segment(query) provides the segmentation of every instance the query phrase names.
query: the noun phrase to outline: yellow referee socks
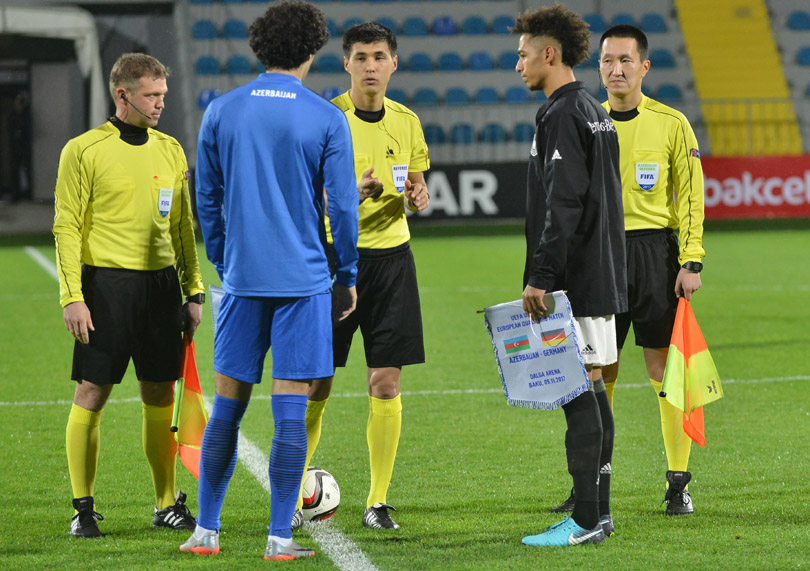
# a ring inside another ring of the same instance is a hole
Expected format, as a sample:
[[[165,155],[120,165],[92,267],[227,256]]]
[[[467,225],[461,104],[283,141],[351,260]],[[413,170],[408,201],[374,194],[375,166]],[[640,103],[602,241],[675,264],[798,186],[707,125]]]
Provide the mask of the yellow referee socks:
[[[307,450],[306,459],[300,487],[296,510],[301,510],[303,506],[303,482],[312,457],[319,443],[322,429],[322,420],[325,407],[329,399],[319,401],[308,400],[305,416],[305,423],[307,435]]]
[[[175,504],[176,488],[176,464],[177,444],[173,434],[170,429],[172,420],[174,406],[160,407],[142,404],[143,410],[142,438],[145,455],[151,471],[155,492],[157,509],[164,509]]]
[[[70,412],[66,430],[66,448],[69,471],[74,498],[81,498],[94,495],[94,489],[100,446],[100,420],[103,411],[93,412],[73,404]]]
[[[668,462],[668,469],[675,471],[687,471],[692,441],[683,430],[683,412],[671,405],[666,399],[659,396],[662,388],[662,383],[649,379],[656,393],[659,403],[663,439]]]
[[[613,396],[615,388],[616,381],[610,382],[605,381],[604,383],[606,394],[612,411],[614,407],[613,402]]]
[[[392,475],[401,431],[402,417],[401,394],[394,398],[385,400],[369,397],[370,411],[367,427],[367,438],[369,449],[371,484],[370,491],[367,501],[367,508],[377,503],[387,504],[386,498]]]

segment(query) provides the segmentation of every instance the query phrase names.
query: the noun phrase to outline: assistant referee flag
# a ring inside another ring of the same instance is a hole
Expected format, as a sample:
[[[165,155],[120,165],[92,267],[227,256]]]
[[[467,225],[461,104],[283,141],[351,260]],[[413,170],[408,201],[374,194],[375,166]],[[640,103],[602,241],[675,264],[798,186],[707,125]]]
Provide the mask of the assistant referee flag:
[[[199,479],[199,473],[202,438],[209,417],[205,408],[195,358],[194,343],[185,334],[183,342],[183,361],[179,379],[176,385],[175,406],[172,427],[178,446],[178,453],[182,462],[195,478]]]

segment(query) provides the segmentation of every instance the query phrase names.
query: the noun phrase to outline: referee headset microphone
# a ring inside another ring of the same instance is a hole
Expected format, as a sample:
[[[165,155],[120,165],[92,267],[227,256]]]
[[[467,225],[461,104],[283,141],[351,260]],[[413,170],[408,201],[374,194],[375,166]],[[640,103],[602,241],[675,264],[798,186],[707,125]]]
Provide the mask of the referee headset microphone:
[[[142,111],[126,97],[126,94],[122,92],[120,95],[120,99],[124,101],[124,102],[132,107],[136,111],[140,114],[148,119],[152,119],[150,118],[152,117],[146,114]]]

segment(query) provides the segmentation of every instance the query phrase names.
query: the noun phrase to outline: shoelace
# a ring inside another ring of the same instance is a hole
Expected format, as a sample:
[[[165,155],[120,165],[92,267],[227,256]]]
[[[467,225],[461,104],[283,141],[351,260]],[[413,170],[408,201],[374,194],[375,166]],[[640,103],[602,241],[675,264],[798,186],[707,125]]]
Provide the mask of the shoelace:
[[[91,517],[98,521],[103,521],[104,517],[100,514],[92,510],[84,510],[79,512],[76,517],[79,517],[80,520],[84,519],[87,517]]]

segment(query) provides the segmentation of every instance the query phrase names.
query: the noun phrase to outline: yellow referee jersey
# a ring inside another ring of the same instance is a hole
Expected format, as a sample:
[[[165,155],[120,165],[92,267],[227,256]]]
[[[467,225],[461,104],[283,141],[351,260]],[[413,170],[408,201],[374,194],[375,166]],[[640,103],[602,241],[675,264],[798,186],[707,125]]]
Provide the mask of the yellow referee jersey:
[[[669,228],[679,230],[680,253],[679,260],[681,264],[691,261],[700,261],[705,254],[702,242],[704,214],[704,180],[697,141],[690,124],[682,113],[643,95],[638,108],[638,115],[627,121],[613,119],[619,139],[625,225],[626,230]],[[610,104],[606,102],[602,105],[610,112]]]
[[[169,136],[148,128],[148,141],[138,147],[121,140],[119,131],[110,121],[69,141],[61,152],[55,192],[55,217],[53,231],[55,236],[60,288],[60,301],[63,307],[72,302],[84,300],[81,287],[81,264],[136,270],[158,270],[172,265],[177,268],[184,294],[188,296],[204,291],[197,255],[187,178],[187,164],[181,145]]]
[[[367,169],[374,167],[373,176],[380,179],[384,188],[383,193],[376,199],[366,199],[359,205],[359,229],[358,248],[379,249],[395,247],[407,242],[410,237],[403,198],[404,182],[395,183],[395,176],[402,182],[409,172],[423,172],[429,169],[428,149],[418,117],[406,107],[389,99],[384,100],[385,112],[381,121],[369,124],[355,115],[355,107],[347,91],[331,101],[346,113],[352,136],[356,176],[358,181]]]

